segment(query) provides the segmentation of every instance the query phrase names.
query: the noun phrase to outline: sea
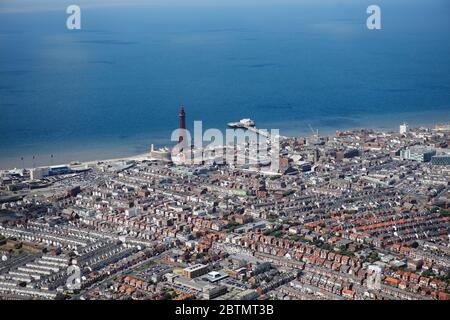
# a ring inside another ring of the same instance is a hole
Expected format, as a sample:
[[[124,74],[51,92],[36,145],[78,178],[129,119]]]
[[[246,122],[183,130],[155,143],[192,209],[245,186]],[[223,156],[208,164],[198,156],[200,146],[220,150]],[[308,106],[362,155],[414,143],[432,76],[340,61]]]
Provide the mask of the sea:
[[[179,105],[185,105],[188,128],[192,128],[194,120],[203,121],[203,128],[225,129],[228,122],[251,117],[260,128],[279,129],[282,135],[310,135],[317,130],[322,134],[332,134],[337,130],[367,127],[382,130],[398,130],[399,124],[406,122],[413,126],[427,126],[450,122],[450,0],[376,0],[381,10],[381,30],[369,30],[366,25],[367,7],[375,1],[274,1],[262,4],[244,1],[231,4],[203,4],[153,5],[81,6],[81,30],[68,30],[66,25],[68,1],[60,1],[51,9],[3,10],[0,1],[0,168],[15,168],[130,156],[148,151],[152,143],[157,147],[174,144],[170,140],[172,131],[177,128]]]

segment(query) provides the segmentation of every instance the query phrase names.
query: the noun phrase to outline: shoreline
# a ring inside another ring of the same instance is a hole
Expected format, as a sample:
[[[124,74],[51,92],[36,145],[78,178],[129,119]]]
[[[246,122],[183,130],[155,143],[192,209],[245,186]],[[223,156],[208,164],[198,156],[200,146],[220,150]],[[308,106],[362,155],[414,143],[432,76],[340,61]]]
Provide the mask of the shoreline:
[[[129,156],[114,158],[104,159],[100,159],[81,161],[75,161],[77,162],[76,166],[86,166],[95,165],[100,162],[107,163],[111,162],[124,161],[129,161],[133,160],[138,161],[149,160],[150,153],[144,153],[142,154],[138,154]],[[52,166],[56,167],[57,166],[72,166],[71,162],[66,162],[68,163],[58,163],[50,165],[43,165],[35,166],[34,168],[30,167],[20,168],[0,168],[0,172],[2,171],[19,170],[24,169],[28,170],[35,169],[44,168]]]
[[[132,136],[125,140],[120,139],[113,141],[99,141],[91,143],[85,143],[81,141],[77,144],[63,143],[67,148],[58,153],[48,149],[45,154],[36,153],[35,166],[30,153],[24,156],[24,160],[21,164],[21,156],[16,155],[3,157],[0,154],[0,171],[8,170],[69,164],[75,162],[92,164],[101,161],[107,162],[114,161],[139,159],[149,154],[152,140],[156,148],[169,146],[171,142],[169,136],[166,142],[158,135],[152,135],[158,138],[153,139],[151,134]],[[280,128],[280,135],[291,137],[312,135],[310,125],[314,130],[318,129],[320,135],[325,136],[334,135],[336,131],[353,130],[365,128],[383,132],[397,131],[400,124],[405,122],[409,124],[411,128],[426,127],[430,128],[437,124],[449,123],[450,119],[445,111],[429,111],[425,112],[402,112],[379,115],[370,115],[350,117],[334,117],[306,120],[291,120],[272,122],[263,122],[261,126],[257,124],[257,128]],[[50,154],[57,155],[50,159]]]

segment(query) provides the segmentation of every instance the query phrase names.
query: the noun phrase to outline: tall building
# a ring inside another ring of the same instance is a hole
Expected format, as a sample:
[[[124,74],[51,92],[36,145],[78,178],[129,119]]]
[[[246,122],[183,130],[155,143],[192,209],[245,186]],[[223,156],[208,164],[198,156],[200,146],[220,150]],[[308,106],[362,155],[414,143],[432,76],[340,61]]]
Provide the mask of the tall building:
[[[318,149],[316,148],[314,151],[314,156],[313,160],[315,164],[316,163],[318,162],[320,157],[320,153]]]
[[[409,129],[409,128],[408,124],[404,123],[402,124],[401,124],[399,128],[399,132],[400,134],[404,134],[408,133]]]
[[[183,105],[180,106],[179,119],[179,129],[186,129],[186,116],[185,112],[184,107]],[[179,138],[179,143],[181,143],[184,139],[184,133],[181,132]]]

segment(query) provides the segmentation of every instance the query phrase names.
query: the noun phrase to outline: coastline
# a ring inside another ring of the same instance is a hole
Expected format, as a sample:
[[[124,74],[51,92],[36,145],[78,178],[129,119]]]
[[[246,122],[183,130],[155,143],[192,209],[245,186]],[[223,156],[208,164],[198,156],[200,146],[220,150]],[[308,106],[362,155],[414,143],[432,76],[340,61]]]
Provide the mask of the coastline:
[[[407,123],[412,127],[426,127],[431,128],[438,124],[450,123],[450,111],[446,110],[437,110],[435,111],[411,112],[394,112],[382,114],[374,114],[354,115],[350,117],[332,117],[317,119],[307,119],[299,121],[290,120],[286,121],[269,123],[270,128],[276,128],[279,126],[281,134],[285,136],[309,136],[312,134],[310,126],[315,130],[319,130],[319,134],[324,135],[334,135],[337,131],[341,131],[366,128],[383,132],[399,130],[399,125],[403,123]]]
[[[31,152],[22,152],[24,159],[22,163],[20,154],[6,155],[7,151],[3,150],[0,154],[0,170],[9,170],[17,168],[27,168],[65,164],[75,161],[83,163],[95,163],[99,161],[111,161],[139,159],[148,154],[152,142],[155,148],[172,145],[169,134],[165,140],[161,135],[149,135],[131,136],[126,138],[97,141],[89,143],[84,141],[77,143],[70,142],[64,143],[56,149],[48,148],[42,150],[45,152],[35,153],[34,166]],[[450,123],[450,118],[447,112],[441,111],[428,111],[424,112],[397,112],[379,115],[366,114],[362,116],[344,117],[333,117],[317,119],[291,120],[276,122],[257,122],[257,127],[266,129],[279,128],[281,136],[308,136],[312,134],[310,126],[315,130],[319,130],[319,135],[334,135],[336,131],[366,128],[381,131],[397,131],[400,124],[406,122],[412,127],[426,126],[430,128],[437,124]],[[52,153],[54,157],[50,158]]]

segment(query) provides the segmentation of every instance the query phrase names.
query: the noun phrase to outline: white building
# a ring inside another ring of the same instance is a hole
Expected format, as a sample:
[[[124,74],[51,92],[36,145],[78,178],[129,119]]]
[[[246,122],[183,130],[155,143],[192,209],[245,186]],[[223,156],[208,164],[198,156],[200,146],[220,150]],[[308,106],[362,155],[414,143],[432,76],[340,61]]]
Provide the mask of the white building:
[[[125,210],[125,216],[129,218],[132,217],[134,217],[140,214],[140,210],[137,208],[130,208]]]
[[[402,134],[407,134],[409,132],[409,128],[408,124],[404,123],[400,125],[399,129],[399,133]]]
[[[30,170],[30,179],[33,180],[39,180],[43,178],[44,176],[48,175],[48,168],[34,168]]]
[[[430,148],[422,147],[410,147],[412,148],[405,149],[400,151],[400,158],[403,160],[410,160],[423,162],[427,162],[431,161],[431,158],[436,155],[436,150]]]

